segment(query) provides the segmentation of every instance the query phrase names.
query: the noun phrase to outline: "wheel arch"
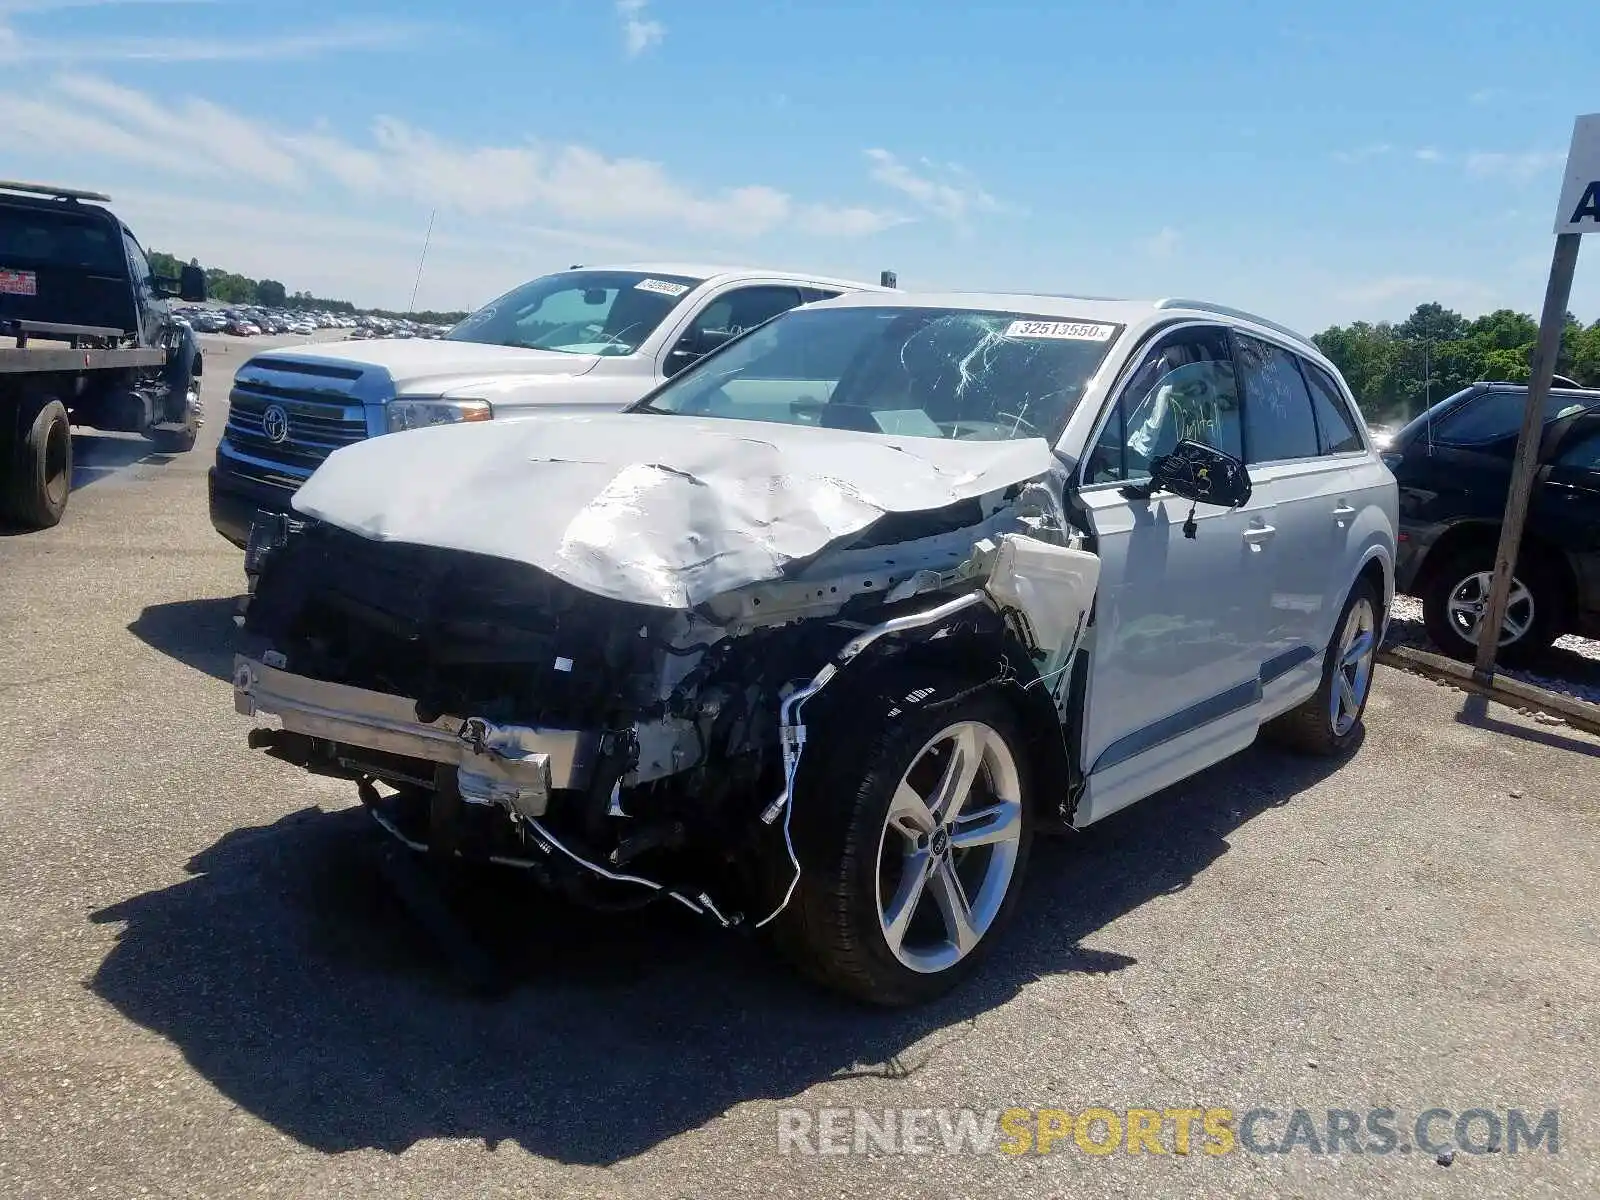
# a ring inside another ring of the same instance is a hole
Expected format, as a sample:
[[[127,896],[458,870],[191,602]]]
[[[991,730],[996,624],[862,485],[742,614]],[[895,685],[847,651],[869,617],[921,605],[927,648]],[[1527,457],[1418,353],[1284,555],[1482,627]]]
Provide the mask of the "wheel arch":
[[[1419,596],[1424,595],[1459,556],[1468,551],[1486,551],[1492,560],[1498,549],[1501,523],[1486,520],[1468,519],[1453,524],[1431,544],[1417,571],[1412,587]],[[1560,591],[1559,627],[1564,628],[1570,620],[1579,591],[1578,579],[1570,561],[1560,548],[1540,537],[1537,532],[1525,528],[1519,548],[1518,560],[1535,558],[1555,575]]]
[[[859,721],[859,697],[868,694],[891,698],[920,687],[937,686],[938,692],[923,703],[930,706],[954,704],[976,691],[990,690],[1014,712],[1027,743],[1024,747],[1035,791],[1034,820],[1049,829],[1063,823],[1076,782],[1065,731],[1049,689],[1044,685],[1024,646],[1008,633],[987,629],[966,636],[879,643],[846,668],[838,683],[818,697],[817,716],[833,743],[827,755],[850,755],[879,733]]]

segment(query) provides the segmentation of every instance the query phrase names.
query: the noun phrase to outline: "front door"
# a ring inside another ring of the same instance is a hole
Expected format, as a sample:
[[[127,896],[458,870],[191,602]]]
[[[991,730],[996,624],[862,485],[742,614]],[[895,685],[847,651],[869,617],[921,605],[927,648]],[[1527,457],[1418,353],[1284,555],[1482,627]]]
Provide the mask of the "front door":
[[[1080,491],[1101,562],[1089,674],[1084,700],[1081,751],[1087,786],[1076,824],[1085,825],[1248,745],[1256,736],[1274,554],[1273,502],[1263,490],[1237,511],[1159,493],[1144,500],[1123,495],[1124,485],[1149,480],[1148,462],[1188,437],[1242,458],[1240,398],[1226,329],[1198,324],[1173,331],[1151,346],[1125,384],[1085,464]]]

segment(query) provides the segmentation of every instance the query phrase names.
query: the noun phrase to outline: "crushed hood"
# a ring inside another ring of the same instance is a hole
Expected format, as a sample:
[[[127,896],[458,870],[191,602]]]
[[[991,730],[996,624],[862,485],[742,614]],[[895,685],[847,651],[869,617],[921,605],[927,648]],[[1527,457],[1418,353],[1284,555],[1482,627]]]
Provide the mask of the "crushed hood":
[[[437,339],[376,339],[312,344],[290,350],[267,352],[273,359],[329,361],[356,366],[373,366],[385,369],[398,388],[428,379],[462,376],[487,377],[533,375],[568,376],[582,375],[597,365],[598,356]]]
[[[1049,469],[1053,456],[1045,440],[963,441],[885,435],[710,418],[604,413],[566,416],[547,415],[414,431],[375,438],[335,451],[294,496],[293,505],[302,514],[370,538],[485,554],[531,564],[593,594],[656,607],[684,609],[739,587],[780,577],[787,565],[859,533],[885,514],[936,510],[1037,477]]]

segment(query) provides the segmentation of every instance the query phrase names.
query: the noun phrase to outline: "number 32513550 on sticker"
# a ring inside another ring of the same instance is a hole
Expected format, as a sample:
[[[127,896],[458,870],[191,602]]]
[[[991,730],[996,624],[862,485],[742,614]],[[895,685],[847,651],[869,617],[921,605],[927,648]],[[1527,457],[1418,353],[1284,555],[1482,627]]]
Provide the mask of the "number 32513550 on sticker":
[[[1005,336],[1015,338],[1046,338],[1072,340],[1103,341],[1109,340],[1114,331],[1114,326],[1091,323],[1018,320],[1012,322],[1005,331]]]

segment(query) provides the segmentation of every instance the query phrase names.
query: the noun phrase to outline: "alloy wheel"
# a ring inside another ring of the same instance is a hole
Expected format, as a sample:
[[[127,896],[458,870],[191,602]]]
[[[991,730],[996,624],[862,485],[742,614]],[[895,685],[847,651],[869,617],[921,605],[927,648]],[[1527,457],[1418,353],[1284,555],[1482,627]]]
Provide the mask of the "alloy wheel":
[[[914,757],[892,797],[878,846],[877,903],[880,927],[888,947],[902,965],[921,974],[947,970],[972,952],[994,923],[1004,905],[1017,864],[1023,831],[1021,774],[1010,746],[994,728],[977,720],[952,724],[932,737]]]
[[[1377,647],[1376,614],[1371,601],[1362,595],[1351,608],[1340,636],[1332,680],[1333,684],[1329,701],[1331,723],[1335,734],[1340,737],[1346,735],[1359,720],[1371,681],[1373,664]]]
[[[1446,607],[1451,626],[1463,640],[1474,646],[1478,644],[1481,627],[1487,608],[1493,576],[1490,571],[1478,571],[1459,581],[1449,592]],[[1522,581],[1513,576],[1499,643],[1501,648],[1523,638],[1534,624],[1536,610],[1533,594]]]

